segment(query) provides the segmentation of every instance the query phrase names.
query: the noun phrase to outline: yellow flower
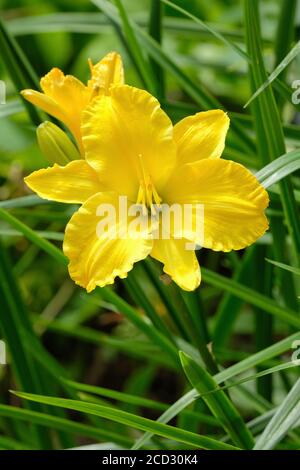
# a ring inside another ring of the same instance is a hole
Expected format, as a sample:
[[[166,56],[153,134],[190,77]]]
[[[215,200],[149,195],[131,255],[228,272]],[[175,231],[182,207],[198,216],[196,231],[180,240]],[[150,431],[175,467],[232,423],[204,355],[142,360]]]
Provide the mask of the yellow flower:
[[[163,263],[165,272],[184,290],[194,290],[200,283],[200,268],[194,251],[186,249],[187,240],[217,251],[239,250],[255,242],[269,227],[264,211],[268,204],[268,194],[254,176],[240,164],[220,159],[229,125],[229,118],[221,109],[198,113],[184,119],[174,126],[155,98],[145,91],[125,85],[111,87],[110,96],[94,99],[83,114],[81,129],[86,160],[73,161],[64,166],[55,165],[50,168],[37,171],[26,178],[27,185],[42,197],[58,201],[82,204],[78,211],[74,213],[66,228],[63,250],[69,260],[69,273],[76,283],[90,291],[96,287],[113,283],[116,277],[125,278],[135,263],[149,255]],[[171,233],[170,239],[154,239],[147,233],[141,231],[137,236],[124,239],[111,237],[110,232],[97,234],[99,219],[98,207],[102,204],[108,204],[118,209],[120,196],[126,196],[130,202],[144,205],[145,212],[149,215],[161,204],[204,204],[204,236],[192,231],[179,233]]]
[[[121,57],[115,52],[111,52],[95,65],[89,59],[89,63],[91,74],[91,78],[88,82],[87,86],[73,76],[64,74],[60,69],[54,68],[46,75],[41,79],[40,83],[43,93],[29,89],[23,90],[21,93],[24,98],[30,102],[61,121],[66,125],[73,134],[83,155],[83,150],[81,132],[80,128],[82,112],[94,97],[99,95],[108,95],[111,85],[124,84],[124,75]]]

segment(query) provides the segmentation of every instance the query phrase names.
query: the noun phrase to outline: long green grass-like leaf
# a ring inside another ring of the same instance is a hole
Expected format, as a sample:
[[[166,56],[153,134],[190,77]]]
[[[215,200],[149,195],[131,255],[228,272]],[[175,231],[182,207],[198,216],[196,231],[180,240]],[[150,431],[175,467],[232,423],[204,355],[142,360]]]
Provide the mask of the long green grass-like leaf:
[[[187,341],[190,333],[187,331],[185,323],[183,319],[180,311],[174,301],[174,297],[172,298],[171,292],[174,291],[167,288],[159,278],[159,272],[153,262],[153,260],[145,259],[143,264],[145,271],[153,285],[156,289],[170,316],[175,326],[182,337]]]
[[[6,117],[17,114],[23,112],[25,108],[24,107],[20,101],[16,100],[7,102],[5,106],[1,106],[0,109],[0,119]]]
[[[287,141],[291,140],[293,144],[298,143],[300,139],[299,133],[300,129],[299,125],[287,123],[284,123],[283,128],[285,137]],[[186,103],[178,104],[175,100],[175,102],[166,101],[166,105],[173,109],[179,113],[181,112],[183,117],[197,111],[193,107]],[[239,121],[250,131],[254,130],[253,129],[254,120],[252,115],[231,112],[229,113],[231,118]],[[250,167],[256,165],[256,162],[249,162]],[[290,99],[291,90],[286,98]]]
[[[45,239],[41,237],[33,230],[6,211],[0,207],[0,219],[1,219],[8,223],[13,227],[24,235],[28,239],[33,243],[49,254],[61,263],[67,265],[67,259],[61,251],[52,244]]]
[[[275,54],[275,65],[278,65],[285,57],[288,54],[289,50],[295,39],[296,14],[297,12],[297,0],[286,0],[282,2],[281,9],[277,29],[276,35]],[[287,70],[285,69],[284,75],[286,75]]]
[[[23,328],[19,325],[18,314],[18,308],[15,304],[14,298],[12,298],[6,271],[7,261],[4,257],[3,249],[0,250],[0,290],[3,313],[0,319],[0,326],[3,337],[6,343],[13,362],[12,366],[15,378],[20,388],[24,390],[40,390],[40,383],[33,367],[33,364],[24,348],[23,335]],[[37,445],[43,448],[43,445],[49,445],[47,433],[43,432],[40,434],[38,428],[34,427],[30,430],[34,432]],[[40,409],[40,407],[30,406],[33,409]]]
[[[276,36],[275,46],[274,50],[275,54],[275,66],[278,66],[284,59],[287,55],[291,49],[294,43],[296,30],[295,28],[296,24],[297,4],[298,4],[297,0],[288,0],[281,2],[281,9],[278,22]],[[288,95],[284,98],[283,94],[279,95],[277,92],[277,97],[278,107],[281,112],[286,101],[291,101]],[[286,67],[281,73],[280,77],[282,81],[286,80],[289,68],[290,67]],[[296,101],[292,104],[296,105]]]
[[[110,26],[106,16],[99,12],[60,12],[40,15],[16,17],[10,18],[6,20],[6,24],[9,31],[13,36],[21,36],[41,33],[58,32],[66,32],[88,34],[97,34],[99,31],[99,27],[105,28]],[[211,32],[206,29],[201,29],[192,21],[180,18],[166,16],[164,19],[164,29],[176,34],[182,32],[187,35],[196,36],[200,39],[204,38],[211,37]],[[245,40],[241,29],[224,28],[220,23],[213,25],[213,30],[220,33],[224,37],[241,43]],[[148,27],[148,14],[138,13],[139,14],[132,13],[132,16],[139,26],[144,27]],[[274,44],[270,34],[265,34],[263,40],[265,45],[269,46]]]
[[[31,341],[34,336],[25,306],[22,300],[20,293],[13,275],[10,263],[4,247],[0,245],[0,285],[1,297],[4,309],[4,314],[0,316],[0,323],[3,334],[13,360],[13,368],[17,382],[24,391],[34,391],[39,393],[43,393],[50,387],[45,377],[43,370],[39,368],[25,345]],[[51,446],[48,434],[45,430],[41,430],[35,429],[37,441],[44,446]],[[38,407],[32,407],[39,411],[44,408]]]
[[[269,450],[274,448],[278,442],[283,439],[288,432],[292,429],[295,423],[299,420],[300,410],[300,380],[299,378],[287,396],[282,402],[277,411],[266,427],[264,431],[257,441],[254,448],[256,450]]]
[[[218,385],[209,373],[207,372],[197,364],[189,356],[182,352],[180,352],[180,357],[183,368],[187,377],[191,384],[199,393],[212,413],[231,438],[234,444],[245,449],[252,449],[254,442],[253,438],[250,432],[247,428],[243,420],[233,404],[224,392],[225,391],[220,390],[216,392]],[[216,393],[209,394],[213,389]]]
[[[300,324],[300,320],[294,311],[288,309],[279,305],[272,299],[260,293],[233,280],[227,279],[226,277],[211,271],[206,268],[202,268],[202,273],[204,281],[208,283],[233,294],[237,297],[271,314],[276,316],[292,326],[299,328]]]
[[[130,340],[123,340],[94,330],[94,329],[84,326],[71,327],[62,321],[57,320],[51,321],[47,321],[39,319],[39,324],[43,326],[48,330],[59,334],[63,336],[74,338],[79,340],[85,342],[99,346],[101,344],[123,353],[131,357],[174,371],[175,367],[173,361],[169,359],[169,356],[161,354],[160,350],[149,343],[149,344],[144,341]]]
[[[6,276],[7,284],[9,287],[6,291],[7,295],[10,300],[9,304],[14,314],[12,317],[16,322],[14,327],[20,334],[21,339],[19,342],[20,349],[24,351],[24,360],[27,359],[32,365],[34,373],[43,372],[41,375],[44,377],[44,371],[47,371],[52,378],[51,383],[57,382],[64,387],[65,383],[62,379],[68,376],[64,369],[44,348],[35,333],[29,320],[28,313],[24,305],[16,284],[15,283],[13,273],[7,270],[6,271]],[[49,384],[47,381],[46,389],[49,390]],[[38,382],[38,383],[41,388],[43,384]],[[10,291],[12,291],[14,295],[12,296]],[[40,368],[36,367],[40,363]],[[72,397],[72,392],[68,394]],[[3,282],[3,288],[6,286]],[[21,315],[19,318],[16,314]],[[18,306],[20,310],[16,310]],[[19,364],[17,360],[15,364]],[[30,380],[30,375],[27,379]],[[26,367],[24,372],[26,372]],[[23,374],[23,369],[21,371]],[[65,387],[67,391],[69,390]],[[13,346],[15,348],[14,343]]]
[[[236,364],[235,364],[220,372],[214,377],[218,384],[226,381],[231,379],[235,376],[249,369],[265,362],[285,352],[290,350],[294,341],[300,339],[300,332],[298,332],[270,346],[269,347],[250,356]]]
[[[38,89],[39,85],[38,80],[30,64],[17,43],[7,30],[3,21],[0,18],[0,44],[3,61],[18,92],[26,88],[31,88]],[[41,121],[38,113],[32,105],[23,100],[25,106],[32,121],[35,125],[39,125]]]
[[[33,450],[32,446],[25,442],[18,441],[9,437],[0,435],[0,450]]]
[[[25,196],[11,199],[3,201],[0,202],[0,208],[5,209],[7,209],[29,207],[41,204],[49,204],[49,201],[42,199],[39,197],[35,195],[27,195],[29,196]]]
[[[268,369],[265,369],[250,376],[248,376],[240,380],[233,382],[230,383],[221,387],[219,387],[211,392],[212,393],[219,390],[226,390],[231,388],[236,387],[247,382],[260,378],[268,376],[272,374],[297,367],[297,365],[293,362],[286,362],[288,363],[281,364]]]
[[[62,241],[64,237],[62,233],[57,232],[45,231],[35,231],[35,233],[42,237],[42,238],[50,240]],[[19,237],[23,235],[21,231],[10,229],[4,229],[0,228],[0,235],[14,237]]]
[[[298,41],[298,42],[291,50],[287,55],[282,61],[270,75],[267,79],[257,90],[251,97],[247,102],[244,107],[245,108],[249,106],[251,102],[257,98],[269,85],[273,83],[273,82],[289,65],[296,57],[300,52],[300,41]]]
[[[264,93],[259,96],[257,101],[262,119],[261,123],[263,132],[259,137],[264,139],[266,147],[268,151],[267,157],[270,161],[286,153],[283,131],[279,114],[271,87],[264,89]],[[245,0],[245,14],[247,45],[249,53],[252,60],[252,65],[250,68],[252,75],[253,85],[257,88],[263,84],[267,78],[261,50],[261,39],[258,15],[258,4],[257,0]],[[287,178],[280,183],[281,195],[281,199],[289,231],[297,259],[295,259],[299,265],[300,241],[300,223],[295,200],[291,183]]]
[[[163,22],[163,16],[164,10],[163,6],[161,2],[157,0],[151,0],[150,12],[149,21],[149,34],[157,43],[161,44],[162,40]],[[154,60],[150,57],[150,65],[153,71],[153,75],[156,77],[157,89],[157,96],[159,100],[164,99],[165,95],[165,82],[164,71],[160,65]]]
[[[146,314],[151,321],[154,327],[158,329],[165,337],[169,339],[172,344],[176,345],[175,340],[168,328],[157,311],[143,291],[142,287],[138,281],[138,277],[135,272],[131,272],[127,278],[124,282],[125,287],[128,289],[129,294],[136,304],[143,308]]]
[[[249,60],[247,53],[234,43],[218,31],[210,26],[199,18],[189,12],[181,7],[168,0],[158,0],[167,5],[171,8],[185,16],[189,18],[201,26],[201,28],[207,31],[212,35],[222,42],[227,46],[232,49],[238,54],[245,60]]]
[[[250,270],[250,277],[252,271],[253,277],[251,287],[258,292],[269,297],[272,297],[273,281],[273,270],[272,266],[265,262],[261,263],[268,254],[271,248],[268,246],[257,246],[255,252],[255,256],[253,260],[253,264]],[[255,346],[257,351],[262,350],[273,343],[273,334],[274,318],[263,310],[259,308],[255,308]],[[272,375],[268,375],[257,379],[256,382],[256,388],[258,393],[263,397],[269,401],[272,401]],[[254,266],[261,265],[257,273],[254,269]],[[257,370],[260,371],[262,367],[258,366]]]
[[[231,40],[225,33],[219,32],[216,28],[211,26],[186,10],[179,6],[173,3],[168,0],[159,0],[164,3],[178,12],[190,19],[202,28],[198,31],[204,30],[215,37],[224,44],[235,52],[241,57],[249,63],[251,63],[251,59],[248,54]],[[278,73],[272,81],[276,89],[280,95],[282,99],[289,99],[290,95],[290,91],[288,86],[284,83],[278,79]],[[287,0],[288,5],[284,5],[283,13],[287,12],[282,19],[284,30],[285,32],[287,30],[286,23],[293,18],[294,14],[293,10],[295,9],[294,5],[296,0]],[[282,73],[286,69],[287,65],[279,72]],[[297,103],[293,103],[298,109],[299,109]],[[288,41],[284,41],[286,45]],[[245,107],[251,102],[249,101]]]
[[[42,210],[44,209],[36,209],[32,210],[25,208],[17,208],[13,210],[13,215],[17,217],[28,217],[32,219],[36,219],[40,221],[53,222],[62,222],[66,224],[72,215],[72,211],[66,210],[68,211],[61,211],[50,209]],[[55,233],[61,233],[59,232],[52,232]],[[51,228],[51,226],[47,228]]]
[[[217,350],[228,342],[232,330],[235,322],[241,310],[241,307],[244,301],[230,292],[226,291],[219,304],[215,316],[214,326],[212,340],[213,347],[215,354],[219,357]],[[247,249],[240,264],[233,274],[233,280],[242,285],[247,285],[249,269],[253,261],[254,254],[256,248],[255,246]]]
[[[72,381],[66,380],[66,384],[77,391],[81,391],[90,393],[104,397],[116,400],[120,402],[130,404],[141,407],[156,410],[163,411],[167,410],[169,405],[167,404],[150,399],[118,391],[96,386],[74,382]],[[214,426],[218,425],[218,421],[213,417],[206,414],[193,411],[186,410],[182,413],[186,415],[187,419],[193,418],[201,422]]]
[[[0,404],[0,416],[6,417],[15,420],[19,420],[45,427],[48,429],[53,429],[62,431],[73,434],[91,438],[97,440],[104,441],[108,440],[119,444],[127,448],[131,443],[133,441],[120,433],[114,433],[108,430],[101,429],[91,426],[48,414],[31,410],[23,409],[11,406]]]
[[[207,437],[167,425],[110,407],[91,403],[52,397],[43,396],[20,392],[12,392],[16,395],[29,400],[47,404],[85,413],[90,414],[111,420],[118,423],[127,425],[140,430],[153,432],[157,435],[178,441],[191,446],[214,450],[238,450],[235,447]]]
[[[179,365],[178,360],[177,348],[163,335],[155,328],[151,325],[146,322],[136,311],[136,310],[120,297],[110,288],[97,289],[100,296],[106,301],[116,306],[118,310],[124,314],[132,323],[152,341],[156,344],[161,348],[162,352],[166,352],[171,358],[174,362],[175,365]]]
[[[277,183],[287,176],[296,171],[300,169],[300,150],[298,149],[287,153],[276,159],[267,165],[263,167],[260,171],[255,174],[257,178],[266,189],[273,185]]]
[[[119,12],[123,27],[124,35],[127,42],[127,47],[129,47],[132,54],[137,65],[144,83],[149,91],[154,94],[156,93],[156,81],[154,77],[152,69],[146,57],[144,57],[143,52],[137,39],[135,33],[134,29],[132,27],[126,11],[121,0],[115,0],[115,2]]]
[[[201,311],[201,307],[198,301],[198,293],[183,292],[179,291],[182,297],[188,312],[188,325],[190,332],[191,337],[195,345],[198,350],[203,361],[206,366],[207,370],[212,374],[218,373],[218,366],[207,345],[209,341],[207,337],[202,330],[204,323],[204,330],[208,335],[206,323],[205,323],[204,317],[202,322],[199,322],[199,318],[204,314]]]
[[[271,86],[269,87],[252,104],[252,108],[257,138],[257,149],[263,165],[267,164],[281,155],[285,152],[285,146],[283,138],[279,112],[275,102]],[[250,69],[250,78],[253,91],[266,80],[266,74],[261,51],[261,46],[258,13],[258,4],[256,0],[251,3],[245,2],[246,36],[248,50],[250,55],[254,60]],[[292,243],[295,254],[294,259],[297,264],[298,223],[297,220],[297,210],[295,197],[290,179],[288,178],[280,182],[279,191],[281,200],[284,210],[285,218],[287,222],[289,234],[293,233]],[[277,218],[270,216],[270,224],[272,233],[274,256],[277,261],[282,262],[287,261],[286,238],[286,228]],[[286,305],[294,310],[298,310],[294,281],[289,273],[282,272],[278,275],[283,298]]]
[[[300,274],[300,269],[292,266],[290,266],[286,264],[277,262],[273,260],[267,259],[266,257],[266,261],[274,265],[275,266],[288,271],[299,276]]]
[[[290,349],[294,341],[300,340],[300,332],[298,332],[257,353],[253,354],[247,358],[220,372],[214,376],[214,380],[219,384],[231,379],[237,375],[266,361],[285,352]],[[184,395],[171,406],[156,420],[163,423],[167,423],[175,417],[187,407],[193,403],[199,396],[197,390],[193,389]],[[139,449],[146,444],[153,434],[150,432],[144,434],[141,438],[137,440],[132,449]]]

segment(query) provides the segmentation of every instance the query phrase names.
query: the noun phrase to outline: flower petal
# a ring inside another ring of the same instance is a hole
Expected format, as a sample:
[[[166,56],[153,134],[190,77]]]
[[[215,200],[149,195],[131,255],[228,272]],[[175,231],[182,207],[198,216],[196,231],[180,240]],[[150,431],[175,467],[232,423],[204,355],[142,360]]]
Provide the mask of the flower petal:
[[[168,184],[163,196],[169,203],[188,204],[204,204],[204,238],[200,233],[196,233],[194,241],[204,247],[219,251],[239,250],[253,243],[264,234],[268,227],[268,222],[264,213],[269,201],[268,194],[251,172],[241,165],[234,162],[218,159],[205,159],[182,167],[180,173],[175,174]]]
[[[77,142],[81,145],[81,139],[80,124],[82,111],[89,103],[91,92],[84,84],[74,77],[70,75],[65,75],[59,68],[53,68],[49,73],[42,78],[40,83],[44,94],[30,90],[24,90],[22,93],[25,98],[45,111],[60,120],[64,122],[76,138]]]
[[[34,105],[40,108],[50,115],[55,117],[64,123],[66,116],[64,110],[51,98],[43,93],[33,90],[29,89],[21,90],[21,95],[28,101]]]
[[[178,147],[178,158],[180,163],[188,163],[207,158],[216,158],[220,157],[224,149],[226,136],[229,126],[230,121],[226,113],[221,110],[213,110],[205,112],[201,112],[183,119],[174,126],[174,138]]]
[[[63,247],[64,252],[70,261],[69,266],[69,272],[72,279],[79,285],[87,289],[88,292],[92,291],[96,286],[102,287],[108,284],[112,284],[117,276],[124,279],[132,268],[134,263],[147,257],[151,250],[153,241],[149,238],[143,237],[141,233],[134,238],[129,237],[125,238],[112,236],[112,231],[102,231],[97,235],[99,219],[97,215],[102,204],[108,205],[113,208],[117,208],[119,203],[117,194],[112,192],[108,192],[97,194],[88,199],[72,217],[66,228],[65,237]],[[119,230],[124,230],[125,221],[121,219],[115,228]]]
[[[89,61],[90,65],[92,78],[88,83],[88,87],[92,89],[93,93],[97,93],[98,91],[102,91],[105,95],[109,94],[110,87],[113,85],[122,85],[124,82],[124,71],[121,57],[118,53],[114,52],[109,52],[104,58],[94,65]]]
[[[34,172],[25,178],[26,184],[42,198],[68,203],[82,203],[90,197],[101,190],[100,182],[96,173],[84,160],[76,160],[69,163],[65,166],[55,165],[46,169],[42,169]]]
[[[200,285],[201,277],[200,268],[194,251],[190,249],[187,249],[188,245],[188,241],[184,239],[177,239],[163,240],[154,240],[153,248],[151,254],[151,256],[164,264],[163,270],[184,290],[191,291],[195,289]]]
[[[158,101],[147,92],[127,85],[111,87],[111,97],[104,96],[94,99],[83,114],[82,132],[86,159],[91,166],[98,172],[107,189],[116,191],[122,195],[127,195],[132,201],[136,201],[141,178],[141,163],[146,174],[150,175],[158,192],[169,176],[176,164],[176,151],[172,136],[172,124],[168,117],[161,109]]]

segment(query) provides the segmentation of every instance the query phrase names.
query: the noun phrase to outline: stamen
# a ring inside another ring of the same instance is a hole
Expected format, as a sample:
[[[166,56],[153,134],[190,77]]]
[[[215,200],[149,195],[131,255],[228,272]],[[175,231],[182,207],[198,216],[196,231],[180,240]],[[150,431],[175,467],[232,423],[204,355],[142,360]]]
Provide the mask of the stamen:
[[[143,161],[142,154],[139,154],[138,157],[138,161],[140,174],[140,178],[145,189],[147,187],[146,176],[145,168],[144,165]]]
[[[147,212],[150,208],[151,213],[155,216],[157,212],[156,208],[160,206],[162,200],[159,196],[152,182],[151,177],[146,171],[142,156],[142,154],[138,154],[138,170],[140,181],[140,185],[137,198],[137,204],[142,204]]]
[[[93,72],[93,63],[91,59],[89,57],[88,59],[88,63],[90,70],[91,75]]]
[[[159,196],[154,186],[153,187],[153,191],[152,189],[153,194],[153,198],[156,205],[159,206],[160,206],[160,205],[162,201],[162,200]]]

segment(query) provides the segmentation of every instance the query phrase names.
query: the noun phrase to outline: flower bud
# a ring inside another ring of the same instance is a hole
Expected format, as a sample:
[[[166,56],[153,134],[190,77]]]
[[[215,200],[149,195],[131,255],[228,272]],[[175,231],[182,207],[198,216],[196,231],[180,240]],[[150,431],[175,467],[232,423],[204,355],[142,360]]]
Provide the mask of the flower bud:
[[[45,158],[52,164],[56,163],[60,165],[65,165],[69,162],[73,160],[80,159],[81,157],[78,150],[66,134],[58,126],[48,121],[44,121],[37,129],[37,138],[39,146]]]

